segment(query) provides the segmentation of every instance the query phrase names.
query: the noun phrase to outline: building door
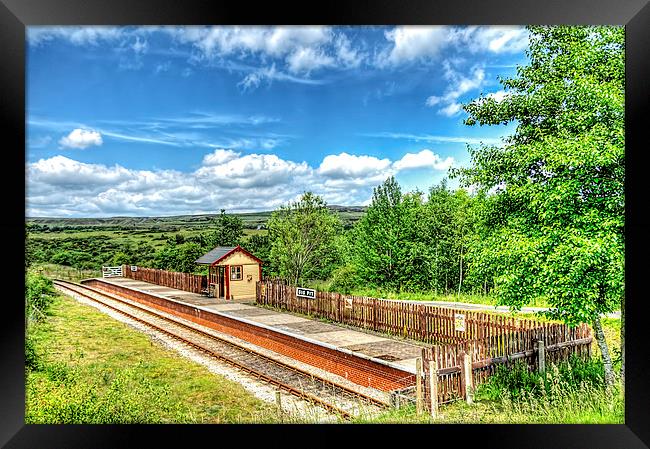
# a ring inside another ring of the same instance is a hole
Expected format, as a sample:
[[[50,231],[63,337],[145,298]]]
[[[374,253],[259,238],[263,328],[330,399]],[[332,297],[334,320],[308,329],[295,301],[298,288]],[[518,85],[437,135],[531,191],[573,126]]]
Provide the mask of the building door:
[[[218,297],[220,298],[224,298],[225,296],[225,281],[224,283],[225,275],[225,268],[222,266],[217,266],[218,274],[219,292]]]

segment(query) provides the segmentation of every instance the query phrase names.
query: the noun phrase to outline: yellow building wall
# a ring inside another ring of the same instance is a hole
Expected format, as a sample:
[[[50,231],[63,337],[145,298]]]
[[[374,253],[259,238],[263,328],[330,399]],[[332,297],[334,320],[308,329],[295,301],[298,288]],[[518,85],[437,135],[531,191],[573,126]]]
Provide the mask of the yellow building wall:
[[[230,279],[230,294],[232,295],[232,299],[240,299],[252,297],[255,297],[256,289],[256,282],[259,281],[259,265],[257,264],[248,264],[242,265],[243,276],[241,280],[234,280]]]
[[[256,282],[260,280],[259,273],[259,263],[245,254],[240,252],[236,252],[218,263],[221,265],[242,265],[242,280],[235,280],[229,279],[230,293],[233,299],[239,299],[254,298],[256,291]]]

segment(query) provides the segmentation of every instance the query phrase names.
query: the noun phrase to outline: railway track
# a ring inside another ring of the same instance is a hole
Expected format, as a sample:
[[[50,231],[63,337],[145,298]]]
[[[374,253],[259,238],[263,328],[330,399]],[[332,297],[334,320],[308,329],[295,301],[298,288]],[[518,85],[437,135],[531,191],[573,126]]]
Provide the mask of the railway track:
[[[277,360],[248,347],[244,347],[194,326],[182,322],[130,300],[89,287],[63,280],[54,280],[55,286],[65,293],[71,292],[104,306],[202,352],[304,400],[321,407],[347,421],[362,412],[375,412],[388,406],[377,399]]]

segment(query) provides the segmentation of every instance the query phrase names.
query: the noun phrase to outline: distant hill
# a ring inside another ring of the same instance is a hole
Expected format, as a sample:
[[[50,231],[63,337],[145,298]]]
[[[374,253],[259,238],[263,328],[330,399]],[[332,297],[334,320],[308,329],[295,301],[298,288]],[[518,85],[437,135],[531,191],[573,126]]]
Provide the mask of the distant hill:
[[[65,230],[81,230],[91,228],[105,230],[122,230],[143,229],[164,231],[182,228],[189,229],[199,229],[206,228],[218,218],[219,214],[201,214],[199,215],[185,215],[158,217],[123,217],[119,216],[103,218],[67,218],[45,217],[26,217],[26,223],[29,228],[35,231],[50,231],[55,232]],[[365,213],[366,207],[362,206],[346,206],[330,205],[329,209],[338,213],[344,226],[349,227]],[[238,213],[231,214],[241,217],[246,229],[256,229],[264,226],[273,211],[264,211],[262,212]]]

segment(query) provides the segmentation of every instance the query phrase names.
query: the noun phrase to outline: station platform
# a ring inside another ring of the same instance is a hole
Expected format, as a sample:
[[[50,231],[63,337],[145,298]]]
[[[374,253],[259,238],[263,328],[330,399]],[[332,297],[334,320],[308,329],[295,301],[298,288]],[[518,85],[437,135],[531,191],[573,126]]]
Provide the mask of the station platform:
[[[427,345],[353,329],[340,325],[324,322],[317,319],[311,319],[286,312],[279,312],[255,305],[254,299],[240,300],[229,300],[214,298],[126,278],[97,278],[106,283],[150,293],[219,313],[237,319],[243,320],[290,335],[322,344],[327,347],[352,353],[364,358],[411,373],[416,373],[416,359],[421,356],[421,349]]]

